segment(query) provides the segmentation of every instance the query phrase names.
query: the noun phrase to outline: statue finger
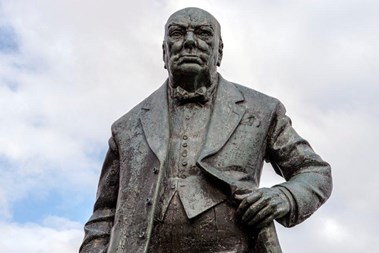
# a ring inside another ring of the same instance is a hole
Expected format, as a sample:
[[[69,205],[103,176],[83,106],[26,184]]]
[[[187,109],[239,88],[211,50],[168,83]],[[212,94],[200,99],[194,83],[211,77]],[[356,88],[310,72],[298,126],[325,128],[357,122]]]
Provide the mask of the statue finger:
[[[264,207],[256,213],[248,223],[249,226],[253,226],[255,227],[260,224],[264,221],[269,220],[272,216],[276,216],[275,215],[272,211],[270,207]]]
[[[250,206],[246,211],[242,217],[241,220],[243,223],[248,223],[248,221],[252,219],[256,214],[260,212],[260,210],[266,207],[267,203],[267,201],[266,200],[261,198]]]
[[[234,196],[235,200],[242,201],[251,194],[249,193],[245,193],[247,194],[235,194]]]
[[[276,214],[272,214],[267,216],[266,216],[262,221],[254,226],[259,229],[260,229],[267,226],[272,222],[273,222],[273,221],[276,217],[277,219]]]
[[[289,212],[289,208],[283,207],[284,206],[279,206],[276,211],[276,215],[275,219],[278,218],[280,218],[284,216]]]
[[[260,199],[262,195],[260,192],[255,193],[255,192],[243,199],[243,200],[237,209],[236,212],[237,217],[239,217],[244,213],[246,212],[247,208],[249,208],[251,205],[253,203]]]

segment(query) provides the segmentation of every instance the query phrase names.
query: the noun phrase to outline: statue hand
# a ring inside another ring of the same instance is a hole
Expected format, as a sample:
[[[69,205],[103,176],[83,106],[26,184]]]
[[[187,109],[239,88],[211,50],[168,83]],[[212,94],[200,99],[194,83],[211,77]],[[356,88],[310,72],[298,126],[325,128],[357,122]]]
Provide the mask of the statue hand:
[[[234,195],[235,199],[242,201],[239,206],[236,212],[237,218],[244,224],[250,227],[261,228],[266,226],[271,223],[275,219],[280,218],[286,215],[290,210],[290,205],[288,200],[284,193],[277,188],[273,187],[274,188],[261,188],[249,194],[237,195],[239,194]]]

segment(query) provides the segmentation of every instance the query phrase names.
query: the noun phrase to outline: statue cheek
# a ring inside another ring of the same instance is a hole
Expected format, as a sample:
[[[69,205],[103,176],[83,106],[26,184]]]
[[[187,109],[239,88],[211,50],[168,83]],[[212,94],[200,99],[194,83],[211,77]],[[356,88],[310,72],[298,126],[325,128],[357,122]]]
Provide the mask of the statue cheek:
[[[212,45],[209,44],[204,41],[200,40],[198,40],[198,47],[201,51],[210,53],[212,50]]]
[[[178,40],[176,41],[170,42],[168,46],[169,53],[171,56],[176,54],[180,52],[183,46],[183,42],[182,40]]]

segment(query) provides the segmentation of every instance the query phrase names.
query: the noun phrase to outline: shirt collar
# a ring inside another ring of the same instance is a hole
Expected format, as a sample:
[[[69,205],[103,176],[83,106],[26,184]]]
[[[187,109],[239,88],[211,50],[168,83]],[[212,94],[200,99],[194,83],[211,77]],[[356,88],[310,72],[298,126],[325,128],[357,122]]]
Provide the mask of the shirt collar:
[[[190,92],[179,86],[174,88],[175,87],[171,87],[168,83],[168,87],[169,97],[174,100],[178,102],[179,104],[194,103],[206,104],[208,101],[212,101],[218,82],[216,82],[209,87],[202,86],[195,91],[194,92]]]

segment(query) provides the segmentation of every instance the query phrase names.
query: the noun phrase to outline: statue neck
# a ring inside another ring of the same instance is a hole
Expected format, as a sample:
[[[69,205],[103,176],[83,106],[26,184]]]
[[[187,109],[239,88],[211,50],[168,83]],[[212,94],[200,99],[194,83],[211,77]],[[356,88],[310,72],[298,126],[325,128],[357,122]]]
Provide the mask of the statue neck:
[[[208,88],[217,84],[218,80],[218,75],[216,71],[213,75],[209,74],[210,73],[204,74],[193,75],[189,74],[178,74],[174,76],[169,75],[169,83],[170,87],[175,88],[180,87],[185,90],[189,92],[194,92],[203,87]]]
[[[181,103],[196,102],[203,104],[209,101],[212,101],[212,98],[218,85],[218,74],[216,71],[215,77],[211,79],[207,82],[199,82],[199,80],[192,80],[195,82],[188,82],[188,79],[183,80],[183,82],[178,83],[174,83],[175,87],[169,78],[168,92],[171,98],[181,102]],[[180,79],[175,79],[178,80]]]

